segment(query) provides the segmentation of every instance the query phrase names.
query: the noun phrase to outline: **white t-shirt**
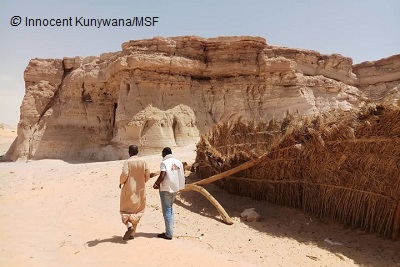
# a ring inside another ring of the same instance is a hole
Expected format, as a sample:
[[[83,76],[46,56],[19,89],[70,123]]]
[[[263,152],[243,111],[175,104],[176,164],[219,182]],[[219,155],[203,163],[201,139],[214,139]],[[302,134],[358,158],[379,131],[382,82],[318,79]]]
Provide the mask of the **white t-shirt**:
[[[184,170],[183,165],[181,161],[174,158],[172,154],[169,154],[163,158],[163,160],[160,166],[160,170],[167,172],[163,181],[160,185],[160,191],[167,191],[171,193],[173,193],[177,192],[185,187],[185,181]]]

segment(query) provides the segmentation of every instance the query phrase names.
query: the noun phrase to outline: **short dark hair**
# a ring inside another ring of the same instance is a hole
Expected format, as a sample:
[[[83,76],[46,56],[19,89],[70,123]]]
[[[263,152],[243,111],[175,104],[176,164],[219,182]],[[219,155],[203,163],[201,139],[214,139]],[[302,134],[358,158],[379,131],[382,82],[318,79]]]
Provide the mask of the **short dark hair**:
[[[167,147],[165,147],[162,151],[162,155],[165,156],[171,154],[172,154],[172,152],[171,148]]]
[[[134,156],[138,154],[138,147],[135,145],[130,145],[129,148],[129,154],[130,156]]]

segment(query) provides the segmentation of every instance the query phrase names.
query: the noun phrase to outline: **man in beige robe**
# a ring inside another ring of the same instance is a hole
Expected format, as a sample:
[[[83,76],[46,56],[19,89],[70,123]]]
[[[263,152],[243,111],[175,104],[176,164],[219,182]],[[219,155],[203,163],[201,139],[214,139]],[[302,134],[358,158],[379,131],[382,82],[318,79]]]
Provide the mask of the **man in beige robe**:
[[[122,186],[120,198],[120,212],[122,221],[128,229],[123,237],[124,240],[133,239],[136,232],[136,228],[144,212],[146,203],[145,188],[145,184],[149,179],[149,170],[145,161],[142,160],[137,156],[138,152],[138,148],[135,144],[128,147],[130,158],[125,161],[122,170],[119,187]]]

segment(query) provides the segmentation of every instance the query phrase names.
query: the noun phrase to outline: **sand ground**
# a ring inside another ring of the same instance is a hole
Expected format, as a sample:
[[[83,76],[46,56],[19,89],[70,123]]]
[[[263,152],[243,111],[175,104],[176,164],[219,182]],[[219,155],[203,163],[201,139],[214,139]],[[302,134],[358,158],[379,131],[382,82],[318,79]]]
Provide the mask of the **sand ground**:
[[[156,178],[151,178],[147,185],[147,207],[138,227],[135,239],[124,242],[121,237],[126,230],[120,220],[119,211],[119,176],[123,161],[98,162],[69,162],[58,160],[41,160],[25,162],[0,163],[0,266],[121,266],[127,264],[134,266],[336,266],[400,266],[400,241],[395,242],[342,227],[330,221],[317,219],[300,211],[229,194],[212,185],[205,186],[235,220],[233,225],[224,224],[214,207],[197,192],[182,192],[175,201],[175,238],[170,241],[156,238],[157,234],[163,232],[164,227],[158,191],[151,188]],[[195,146],[190,146],[174,150],[175,157],[190,163],[195,159]],[[0,155],[5,152],[15,136],[15,132],[0,129]],[[245,222],[240,220],[240,213],[247,208],[255,208],[262,218],[260,222]],[[157,173],[161,155],[144,156],[149,163],[152,171]],[[188,178],[188,183],[194,179],[193,175]]]

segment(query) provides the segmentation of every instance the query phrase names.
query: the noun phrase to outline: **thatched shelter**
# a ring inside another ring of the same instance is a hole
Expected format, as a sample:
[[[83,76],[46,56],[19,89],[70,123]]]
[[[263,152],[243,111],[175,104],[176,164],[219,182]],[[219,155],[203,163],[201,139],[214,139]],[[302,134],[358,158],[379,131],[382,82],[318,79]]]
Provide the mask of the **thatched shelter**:
[[[201,179],[230,169],[252,159],[265,155],[257,165],[215,182],[221,187],[232,193],[299,209],[323,218],[331,218],[351,227],[360,229],[386,237],[398,238],[400,222],[400,110],[397,106],[367,106],[363,111],[336,112],[310,117],[294,116],[288,113],[282,122],[273,121],[257,124],[241,121],[223,123],[216,125],[211,133],[203,136],[197,147],[197,174]]]

